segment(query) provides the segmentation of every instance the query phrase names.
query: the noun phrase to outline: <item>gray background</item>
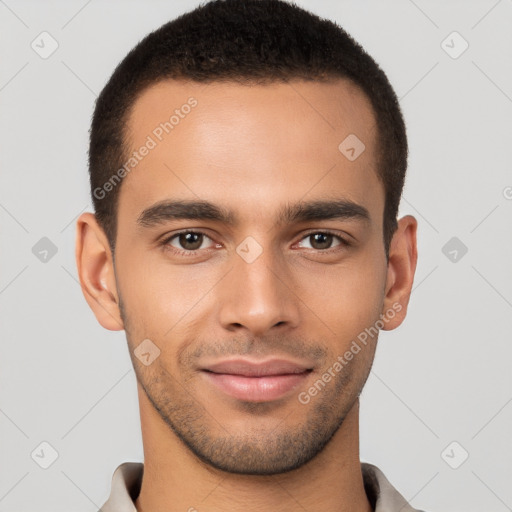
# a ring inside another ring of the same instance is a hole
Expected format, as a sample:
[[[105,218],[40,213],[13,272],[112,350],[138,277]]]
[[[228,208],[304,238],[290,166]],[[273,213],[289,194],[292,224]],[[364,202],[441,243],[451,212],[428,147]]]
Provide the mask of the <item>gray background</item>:
[[[512,314],[512,0],[446,1],[407,0],[379,1],[299,0],[298,4],[336,21],[351,33],[383,67],[399,96],[407,124],[411,151],[409,173],[400,214],[413,213],[419,220],[419,262],[408,318],[398,330],[382,333],[375,363],[362,397],[361,459],[377,464],[413,506],[431,511],[512,511],[512,390],[510,333]],[[95,98],[117,64],[139,39],[171,18],[199,4],[195,1],[0,1],[0,167],[0,296],[1,318],[0,395],[0,512],[37,511],[96,511],[109,495],[112,472],[122,461],[143,460],[135,380],[123,333],[102,330],[86,305],[77,282],[74,258],[74,221],[83,210],[90,210],[86,161],[88,128]],[[32,41],[51,49],[50,40],[40,41],[45,30],[58,42],[58,49],[45,60],[31,48]],[[39,465],[51,462],[51,450],[41,442],[49,442],[59,456],[47,470]],[[457,31],[470,46],[455,59],[464,42],[451,32]],[[46,236],[58,250],[51,253]]]

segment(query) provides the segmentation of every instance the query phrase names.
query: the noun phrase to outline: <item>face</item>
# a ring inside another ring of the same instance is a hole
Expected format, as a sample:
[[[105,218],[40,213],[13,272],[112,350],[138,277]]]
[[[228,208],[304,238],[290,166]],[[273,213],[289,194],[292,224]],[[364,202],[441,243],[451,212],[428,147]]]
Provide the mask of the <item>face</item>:
[[[343,80],[327,83],[301,82],[252,86],[225,83],[203,84],[166,81],[147,89],[135,103],[128,122],[130,147],[141,157],[123,180],[118,207],[113,303],[118,304],[138,382],[162,419],[193,453],[212,466],[232,473],[273,474],[294,469],[309,461],[326,446],[356,402],[369,373],[378,336],[363,336],[395,307],[383,240],[384,189],[376,173],[376,128],[370,103],[356,87]],[[358,137],[350,145],[338,147],[351,133]]]

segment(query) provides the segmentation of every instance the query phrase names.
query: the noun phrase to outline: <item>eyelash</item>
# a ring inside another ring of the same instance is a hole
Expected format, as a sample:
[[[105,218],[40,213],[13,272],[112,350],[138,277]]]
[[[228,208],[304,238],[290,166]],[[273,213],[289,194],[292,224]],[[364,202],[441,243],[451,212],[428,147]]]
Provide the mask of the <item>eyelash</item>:
[[[168,244],[179,235],[186,234],[195,234],[202,235],[213,241],[207,233],[199,230],[183,230],[163,239],[159,244],[167,251],[169,251],[176,255],[188,257],[195,256],[201,251],[210,250],[210,249],[180,250]],[[322,250],[322,249],[313,250],[323,254],[329,254],[338,250],[341,248],[346,248],[351,246],[352,244],[342,237],[334,232],[329,230],[314,230],[307,233],[298,241],[301,241],[315,234],[323,234],[330,235],[339,240],[340,244],[337,246]]]

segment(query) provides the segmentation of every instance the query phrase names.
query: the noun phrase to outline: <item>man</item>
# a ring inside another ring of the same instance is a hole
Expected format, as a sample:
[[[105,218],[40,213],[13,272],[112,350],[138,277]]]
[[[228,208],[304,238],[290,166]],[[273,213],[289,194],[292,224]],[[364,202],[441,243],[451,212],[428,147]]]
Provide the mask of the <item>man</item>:
[[[372,366],[379,329],[395,329],[405,318],[416,265],[416,220],[410,216],[396,219],[407,163],[407,144],[405,127],[396,96],[383,71],[341,27],[280,0],[214,0],[162,26],[139,43],[119,65],[97,100],[90,135],[90,178],[95,214],[82,214],[77,223],[77,262],[83,293],[103,328],[125,331],[137,379],[145,463],[124,463],[116,470],[104,512],[259,511],[414,511],[376,466],[359,462],[359,396]]]

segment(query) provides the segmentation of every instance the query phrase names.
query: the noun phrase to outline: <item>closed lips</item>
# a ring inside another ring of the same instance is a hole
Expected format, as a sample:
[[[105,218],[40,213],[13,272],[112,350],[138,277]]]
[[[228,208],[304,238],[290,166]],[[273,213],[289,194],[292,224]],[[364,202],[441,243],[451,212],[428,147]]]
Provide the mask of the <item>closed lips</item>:
[[[217,363],[207,366],[203,370],[214,373],[235,375],[247,377],[259,377],[274,376],[305,373],[313,370],[305,365],[282,360],[275,360],[258,363],[240,360],[232,360]]]

